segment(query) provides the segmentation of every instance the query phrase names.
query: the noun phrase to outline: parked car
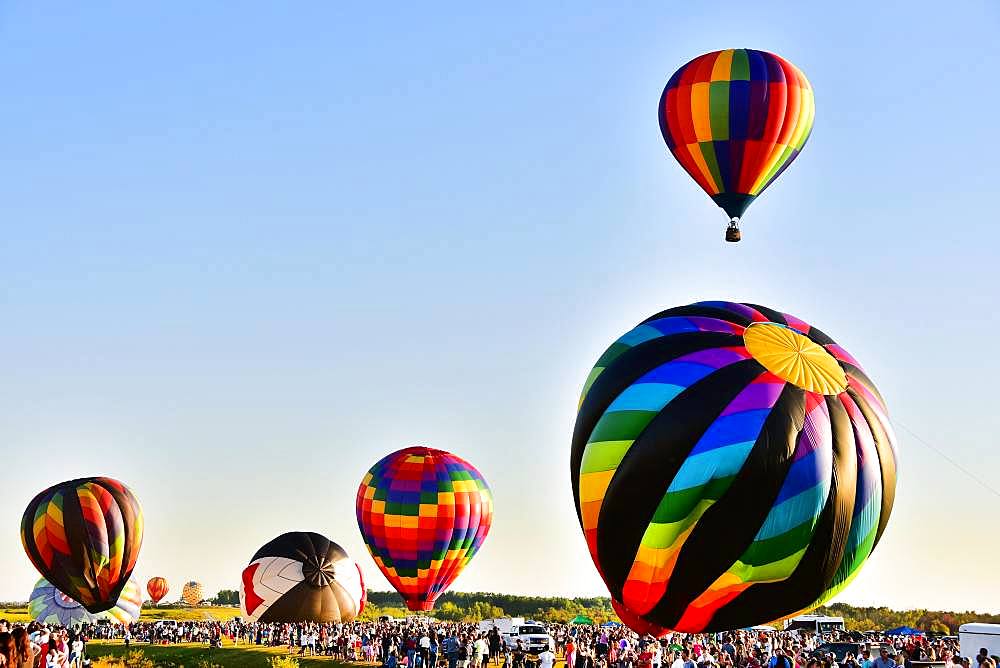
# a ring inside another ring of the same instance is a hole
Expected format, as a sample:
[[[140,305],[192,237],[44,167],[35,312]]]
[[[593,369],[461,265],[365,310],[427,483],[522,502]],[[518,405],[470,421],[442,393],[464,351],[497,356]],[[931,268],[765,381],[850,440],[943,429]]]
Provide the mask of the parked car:
[[[838,664],[843,662],[848,654],[852,654],[856,657],[860,656],[862,651],[869,646],[863,643],[847,642],[832,642],[819,645],[811,654],[812,657],[820,657],[832,653],[835,659]]]

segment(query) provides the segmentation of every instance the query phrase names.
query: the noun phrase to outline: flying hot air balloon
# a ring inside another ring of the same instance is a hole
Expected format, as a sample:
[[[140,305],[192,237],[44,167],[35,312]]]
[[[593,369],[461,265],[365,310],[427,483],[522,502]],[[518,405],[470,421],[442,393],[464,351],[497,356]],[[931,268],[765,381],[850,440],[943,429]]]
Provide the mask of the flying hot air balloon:
[[[140,505],[133,493],[122,483],[107,477],[77,479],[55,485],[38,494],[28,505],[22,517],[21,536],[25,551],[36,568],[50,583],[70,598],[81,603],[86,610],[95,614],[113,608],[135,567],[143,536],[143,518]]]
[[[846,587],[872,552],[887,526],[894,499],[897,454],[884,400],[856,359],[824,333],[796,317],[761,306],[727,302],[703,302],[659,312],[617,340],[599,359],[588,378],[580,402],[572,443],[571,478],[579,518],[591,556],[623,619],[693,634],[743,628],[784,618],[819,606]]]
[[[392,585],[400,594],[411,611],[431,611],[438,596],[449,587],[480,548],[491,526],[493,514],[493,498],[486,481],[477,469],[463,459],[447,452],[425,447],[409,447],[386,456],[374,465],[364,477],[357,494],[356,508],[359,527],[368,548],[378,566]]]
[[[319,534],[310,532],[290,532],[277,537],[259,549],[243,572],[241,580],[240,601],[243,615],[254,622],[306,622],[339,623],[352,621],[363,611],[366,599],[365,587],[360,567],[350,558],[342,547]]]
[[[813,91],[804,74],[793,65],[775,54],[749,49],[728,49],[699,56],[676,71],[667,83],[659,102],[658,115],[662,135],[669,149],[680,164],[730,218],[726,241],[740,241],[739,223],[747,208],[799,155],[811,132],[815,111]]]
[[[168,582],[165,578],[157,576],[149,579],[146,586],[147,592],[154,604],[158,604],[167,594],[169,590]]]
[[[200,604],[203,599],[203,588],[200,582],[193,581],[188,581],[182,588],[181,600],[185,603],[191,606],[196,606]]]

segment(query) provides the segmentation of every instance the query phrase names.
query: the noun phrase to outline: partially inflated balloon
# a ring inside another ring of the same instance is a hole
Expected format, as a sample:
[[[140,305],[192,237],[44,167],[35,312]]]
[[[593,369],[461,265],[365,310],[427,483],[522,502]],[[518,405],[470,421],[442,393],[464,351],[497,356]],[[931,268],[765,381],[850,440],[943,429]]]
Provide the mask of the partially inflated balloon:
[[[139,619],[142,602],[141,592],[138,583],[133,579],[129,580],[115,606],[108,610],[97,614],[90,613],[78,602],[67,596],[42,578],[36,584],[30,596],[28,612],[32,620],[52,625],[57,625],[69,628],[80,625],[96,623],[99,619],[106,619],[123,624],[129,624]]]
[[[734,221],[738,222],[751,202],[795,160],[810,135],[815,113],[813,91],[804,74],[793,65],[775,54],[749,49],[728,49],[702,55],[677,70],[666,85],[660,100],[658,113],[661,131],[669,149],[687,172]]]
[[[147,585],[147,591],[154,604],[158,604],[160,600],[164,598],[169,591],[168,581],[165,578],[157,576],[148,580]]]
[[[367,597],[360,568],[340,546],[319,534],[310,532],[290,532],[275,538],[257,551],[242,575],[240,594],[241,608],[244,616],[255,622],[351,622],[362,612]]]
[[[896,469],[895,441],[883,399],[855,359],[826,335],[797,318],[761,306],[723,302],[704,302],[657,313],[615,342],[597,362],[584,387],[573,437],[571,476],[579,517],[591,555],[621,612],[666,629],[695,632],[742,628],[786,617],[822,604],[848,584],[876,545],[888,522],[894,496]]]
[[[85,624],[96,623],[98,616],[87,611],[82,605],[53,586],[46,579],[42,578],[36,584],[30,595],[28,607],[28,613],[31,619],[49,625],[56,625],[69,628]]]
[[[115,606],[100,615],[120,624],[130,624],[139,620],[143,600],[141,587],[135,579],[131,578],[126,585]]]
[[[191,606],[196,606],[200,604],[203,599],[203,588],[201,584],[195,581],[188,581],[183,587],[181,596],[181,600]]]
[[[47,580],[73,600],[79,601],[89,612],[97,613],[114,607],[135,566],[143,536],[143,520],[141,508],[135,496],[124,484],[110,478],[98,477],[79,479],[58,484],[38,494],[29,504],[22,517],[21,536],[25,551],[36,568]]]
[[[377,564],[411,610],[431,610],[437,597],[451,584],[480,548],[491,526],[493,513],[493,501],[489,487],[477,469],[463,459],[444,451],[423,447],[410,447],[388,455],[373,466],[365,476],[358,490],[356,506],[359,526],[367,546]]]

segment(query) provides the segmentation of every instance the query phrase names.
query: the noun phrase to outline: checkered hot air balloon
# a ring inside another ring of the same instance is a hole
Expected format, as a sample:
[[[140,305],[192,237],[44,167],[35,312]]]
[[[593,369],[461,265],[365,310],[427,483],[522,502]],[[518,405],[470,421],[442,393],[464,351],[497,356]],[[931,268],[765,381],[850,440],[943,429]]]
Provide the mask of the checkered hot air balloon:
[[[181,600],[185,603],[191,606],[196,606],[200,604],[203,599],[203,588],[201,583],[194,581],[188,581],[182,588]]]
[[[358,490],[356,506],[359,527],[368,548],[376,563],[412,611],[431,610],[437,597],[447,589],[480,548],[490,528],[493,515],[493,499],[488,485],[478,470],[466,461],[448,452],[425,447],[411,447],[390,454],[375,464],[365,476]]]
[[[658,114],[661,131],[668,148],[686,171],[731,218],[727,241],[740,241],[738,223],[748,207],[797,157],[810,135],[815,113],[813,91],[804,74],[793,65],[775,54],[749,49],[728,49],[699,56],[676,71],[667,83],[659,102]]]
[[[100,613],[113,607],[124,589],[135,566],[143,536],[143,518],[140,505],[133,493],[121,482],[105,477],[75,479],[55,485],[38,494],[28,505],[22,517],[21,536],[25,551],[42,576],[70,598],[80,602],[90,613]]]
[[[825,334],[795,317],[757,305],[722,302],[704,302],[660,312],[617,340],[600,358],[588,377],[580,402],[572,443],[571,478],[580,522],[593,559],[624,621],[638,620],[654,629],[699,632],[743,628],[787,617],[818,606],[842,590],[858,572],[885,530],[893,504],[896,474],[896,444],[883,399],[857,361]]]

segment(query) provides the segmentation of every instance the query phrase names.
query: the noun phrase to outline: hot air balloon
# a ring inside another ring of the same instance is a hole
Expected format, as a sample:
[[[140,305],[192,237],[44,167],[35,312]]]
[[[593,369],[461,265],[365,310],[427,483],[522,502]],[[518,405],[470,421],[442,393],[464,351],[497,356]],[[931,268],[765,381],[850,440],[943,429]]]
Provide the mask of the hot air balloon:
[[[706,632],[747,627],[787,617],[817,607],[843,589],[857,573],[886,528],[894,498],[897,448],[883,398],[856,360],[824,333],[795,317],[760,306],[727,302],[703,302],[659,312],[616,341],[601,357],[589,375],[582,394],[572,442],[571,479],[579,517],[592,558],[621,612],[662,628],[686,632]]]
[[[91,613],[103,612],[114,606],[134,569],[142,541],[143,519],[141,508],[135,496],[124,484],[110,478],[97,477],[73,480],[55,485],[38,494],[29,504],[22,517],[21,536],[25,551],[36,568],[47,580],[70,598],[79,602]]]
[[[96,623],[98,616],[89,612],[79,603],[57,589],[42,577],[35,585],[29,598],[28,613],[31,619],[42,623],[70,628],[86,624]]]
[[[67,596],[43,578],[36,583],[29,599],[28,611],[31,619],[44,623],[71,628],[79,625],[96,623],[99,619],[107,619],[117,623],[129,624],[139,619],[142,602],[141,591],[137,582],[133,579],[129,580],[115,606],[108,610],[97,614],[90,613],[78,602]]]
[[[100,615],[120,624],[130,624],[139,620],[143,601],[141,586],[137,580],[130,578],[118,600],[115,606]]]
[[[160,600],[164,598],[169,591],[168,581],[165,578],[157,576],[148,580],[146,587],[149,595],[154,604],[158,604]]]
[[[490,528],[493,514],[493,501],[489,487],[480,472],[465,460],[447,452],[425,447],[410,447],[390,454],[375,464],[365,476],[358,490],[356,506],[359,527],[368,548],[376,563],[396,590],[400,593],[410,610],[421,611],[432,610],[437,597],[451,584],[480,548]]]
[[[367,597],[360,567],[350,558],[342,547],[319,534],[310,532],[290,532],[277,537],[259,549],[243,572],[240,591],[240,602],[243,615],[255,622],[304,622],[339,623],[352,621],[362,612]]]
[[[203,599],[203,587],[199,582],[193,581],[188,581],[183,587],[181,596],[181,600],[191,606],[196,606],[200,604]]]
[[[730,217],[726,241],[740,241],[739,222],[747,208],[797,157],[810,135],[815,113],[813,91],[804,74],[793,65],[775,54],[749,49],[728,49],[699,56],[675,72],[664,89],[658,107],[659,124],[667,146],[684,169]]]

